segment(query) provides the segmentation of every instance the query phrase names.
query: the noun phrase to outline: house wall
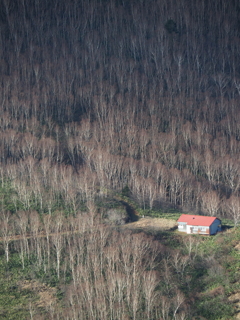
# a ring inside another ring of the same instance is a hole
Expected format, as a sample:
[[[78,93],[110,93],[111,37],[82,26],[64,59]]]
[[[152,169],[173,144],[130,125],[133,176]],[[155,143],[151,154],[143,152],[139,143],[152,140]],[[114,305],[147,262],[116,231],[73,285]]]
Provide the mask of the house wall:
[[[203,226],[197,226],[187,225],[187,233],[190,234],[209,234],[209,227]]]
[[[221,231],[221,221],[218,219],[217,219],[211,224],[210,229],[210,233],[211,235],[215,234],[220,231]],[[219,226],[220,224],[220,228]]]
[[[180,222],[178,222],[178,223],[178,231],[182,232],[186,232],[187,231],[186,226],[187,228],[186,223]]]

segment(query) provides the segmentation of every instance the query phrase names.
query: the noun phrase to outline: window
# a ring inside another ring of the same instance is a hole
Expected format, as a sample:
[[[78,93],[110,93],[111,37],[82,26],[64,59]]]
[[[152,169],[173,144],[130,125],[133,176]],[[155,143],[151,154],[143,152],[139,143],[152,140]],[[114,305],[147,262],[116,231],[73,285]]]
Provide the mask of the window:
[[[178,230],[185,231],[186,229],[186,224],[180,223],[178,225]]]

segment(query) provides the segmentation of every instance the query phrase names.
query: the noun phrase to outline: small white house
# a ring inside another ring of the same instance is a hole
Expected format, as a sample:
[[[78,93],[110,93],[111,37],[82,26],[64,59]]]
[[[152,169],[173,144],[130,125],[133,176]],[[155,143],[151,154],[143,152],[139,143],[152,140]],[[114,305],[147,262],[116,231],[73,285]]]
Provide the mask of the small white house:
[[[178,231],[184,232],[188,234],[204,234],[211,235],[215,234],[220,231],[221,231],[221,220],[215,217],[204,216],[194,215],[182,214],[178,220],[177,222],[178,224]]]

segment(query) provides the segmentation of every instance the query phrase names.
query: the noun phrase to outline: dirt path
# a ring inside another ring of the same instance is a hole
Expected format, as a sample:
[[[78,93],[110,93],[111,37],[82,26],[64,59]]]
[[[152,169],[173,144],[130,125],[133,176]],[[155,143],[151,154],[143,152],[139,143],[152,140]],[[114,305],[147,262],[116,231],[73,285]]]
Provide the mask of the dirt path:
[[[6,241],[14,241],[26,239],[39,238],[47,237],[47,236],[51,237],[59,234],[64,235],[66,235],[81,232],[78,230],[73,230],[75,231],[69,230],[71,231],[63,231],[59,233],[49,233],[48,235],[44,233],[41,232],[36,235],[27,234],[26,236],[18,235],[10,235],[7,237],[0,237],[0,242]]]

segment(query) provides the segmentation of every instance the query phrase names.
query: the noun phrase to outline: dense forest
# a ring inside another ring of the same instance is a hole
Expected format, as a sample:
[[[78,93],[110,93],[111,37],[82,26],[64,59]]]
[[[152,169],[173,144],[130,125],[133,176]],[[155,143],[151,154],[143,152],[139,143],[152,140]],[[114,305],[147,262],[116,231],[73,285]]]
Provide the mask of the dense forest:
[[[174,0],[50,0],[0,0],[0,160],[1,238],[0,253],[2,296],[9,290],[26,290],[18,283],[38,281],[58,289],[56,301],[46,309],[27,299],[27,306],[10,312],[8,307],[0,311],[1,319],[75,319],[148,320],[233,319],[234,312],[226,296],[238,277],[228,274],[227,268],[235,263],[236,256],[225,257],[226,267],[216,256],[230,251],[224,247],[223,242],[239,241],[238,226],[240,217],[240,1]],[[215,240],[176,236],[171,243],[165,233],[154,236],[124,231],[109,222],[109,207],[122,205],[122,198],[144,212],[163,210],[216,216],[233,221],[235,233],[222,241],[220,237]],[[202,293],[208,281],[214,283],[217,274],[223,285],[208,298]],[[210,255],[204,242],[216,244]]]

